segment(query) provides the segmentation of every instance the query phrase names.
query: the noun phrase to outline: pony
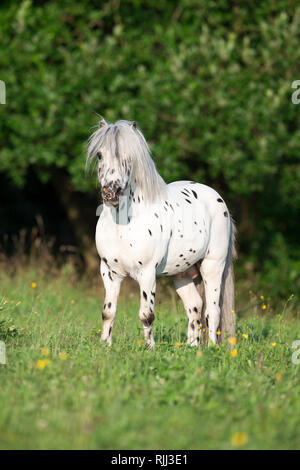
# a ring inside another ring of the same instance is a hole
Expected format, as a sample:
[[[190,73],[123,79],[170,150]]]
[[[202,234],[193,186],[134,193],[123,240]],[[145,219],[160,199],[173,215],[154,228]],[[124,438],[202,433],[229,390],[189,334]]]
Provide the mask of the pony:
[[[157,171],[147,143],[136,122],[120,120],[110,124],[102,118],[98,127],[88,139],[87,164],[97,161],[97,174],[101,189],[103,204],[96,228],[96,245],[100,260],[100,271],[105,289],[105,297],[102,313],[103,321],[101,339],[111,345],[113,325],[115,319],[121,282],[128,275],[139,283],[140,291],[139,317],[144,329],[145,345],[149,350],[154,347],[153,325],[155,314],[156,277],[161,275],[172,276],[177,294],[182,299],[188,320],[187,343],[192,346],[199,346],[208,331],[209,342],[215,344],[224,340],[225,334],[233,336],[235,329],[233,259],[235,255],[235,227],[223,198],[211,187],[192,181],[178,181],[166,184]]]

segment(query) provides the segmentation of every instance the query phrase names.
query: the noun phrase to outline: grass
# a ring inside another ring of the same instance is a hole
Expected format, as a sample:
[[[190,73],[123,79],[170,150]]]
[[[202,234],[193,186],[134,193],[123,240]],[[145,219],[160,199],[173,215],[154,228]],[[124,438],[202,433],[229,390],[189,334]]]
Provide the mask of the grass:
[[[100,305],[103,300],[97,291],[84,282],[79,283],[69,282],[67,274],[49,279],[29,269],[10,278],[8,274],[1,273],[0,314],[0,334],[5,341],[7,352],[7,365],[0,365],[0,449],[7,449],[284,449],[298,449],[300,441],[300,366],[292,363],[292,342],[300,338],[300,319],[291,317],[289,308],[282,310],[281,314],[271,317],[259,307],[248,312],[247,318],[239,318],[235,345],[225,345],[198,350],[185,346],[186,320],[180,303],[170,307],[168,303],[158,305],[155,323],[156,350],[149,352],[144,350],[141,341],[143,334],[138,318],[138,299],[135,295],[127,300],[121,298],[113,335],[114,342],[111,349],[100,343]],[[231,356],[232,349],[237,349],[237,357]]]

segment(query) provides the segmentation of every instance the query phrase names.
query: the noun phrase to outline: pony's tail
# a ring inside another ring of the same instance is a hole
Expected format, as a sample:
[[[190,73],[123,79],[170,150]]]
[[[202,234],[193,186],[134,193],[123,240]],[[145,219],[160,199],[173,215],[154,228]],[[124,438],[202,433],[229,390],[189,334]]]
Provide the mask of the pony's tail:
[[[226,336],[232,337],[235,336],[236,326],[236,320],[234,296],[234,280],[233,261],[237,256],[235,246],[235,234],[236,232],[235,225],[230,217],[230,234],[228,250],[226,261],[222,278],[220,301],[221,316],[220,321],[220,326],[221,334],[218,341],[223,342]]]

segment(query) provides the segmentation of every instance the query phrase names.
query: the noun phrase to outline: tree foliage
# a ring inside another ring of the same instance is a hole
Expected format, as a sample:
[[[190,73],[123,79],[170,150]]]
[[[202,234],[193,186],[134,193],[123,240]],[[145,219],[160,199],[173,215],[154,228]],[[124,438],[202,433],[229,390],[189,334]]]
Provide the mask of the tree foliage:
[[[2,2],[0,19],[1,55],[1,79],[6,82],[7,104],[1,107],[0,127],[1,145],[1,171],[7,173],[18,185],[23,183],[29,167],[34,169],[42,181],[53,178],[53,169],[62,169],[68,172],[74,188],[79,191],[94,191],[94,179],[84,174],[84,144],[98,120],[97,111],[110,122],[121,118],[138,121],[149,143],[157,166],[166,181],[189,178],[215,186],[231,203],[237,218],[252,218],[252,229],[246,229],[245,241],[257,252],[265,248],[265,243],[271,244],[274,232],[282,234],[286,243],[295,244],[295,221],[300,202],[299,184],[300,120],[300,107],[291,102],[292,82],[300,77],[300,49],[299,44],[300,8],[294,0],[267,0],[263,2],[218,0],[202,1],[197,0],[159,1],[148,0],[74,1],[18,1]]]

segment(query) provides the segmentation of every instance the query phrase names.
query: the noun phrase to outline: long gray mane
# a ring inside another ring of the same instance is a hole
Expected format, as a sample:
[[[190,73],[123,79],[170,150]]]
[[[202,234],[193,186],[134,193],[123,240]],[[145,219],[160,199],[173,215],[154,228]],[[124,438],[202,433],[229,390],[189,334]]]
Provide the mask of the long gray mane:
[[[144,202],[152,203],[165,196],[166,184],[157,171],[154,163],[151,157],[150,151],[146,141],[141,131],[132,122],[124,120],[116,121],[118,122],[103,125],[92,134],[88,142],[87,163],[88,164],[94,161],[98,151],[101,151],[105,161],[118,158],[120,166],[125,166],[125,168],[132,167],[131,181],[135,186],[137,191],[144,196]]]

